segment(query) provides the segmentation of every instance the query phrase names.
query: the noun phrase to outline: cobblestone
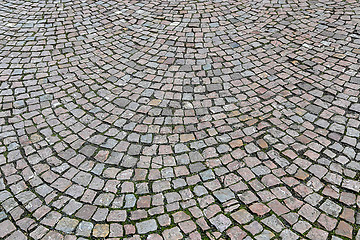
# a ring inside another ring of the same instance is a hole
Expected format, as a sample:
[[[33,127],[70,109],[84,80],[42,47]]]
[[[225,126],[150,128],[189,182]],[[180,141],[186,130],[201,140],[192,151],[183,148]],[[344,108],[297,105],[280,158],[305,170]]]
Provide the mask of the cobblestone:
[[[316,239],[360,239],[360,172],[360,27],[360,5],[358,1],[293,1],[232,1],[116,1],[44,0],[30,1],[19,0],[0,2],[0,239],[92,239],[96,238],[127,239]]]

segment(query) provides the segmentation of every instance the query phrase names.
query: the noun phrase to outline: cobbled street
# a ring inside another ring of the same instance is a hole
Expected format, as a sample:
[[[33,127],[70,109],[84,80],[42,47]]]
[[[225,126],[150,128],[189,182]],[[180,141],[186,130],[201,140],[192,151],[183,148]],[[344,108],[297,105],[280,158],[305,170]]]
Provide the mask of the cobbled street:
[[[219,239],[246,240],[291,239],[331,240],[360,239],[360,2],[356,0],[181,0],[162,1],[81,0],[0,0],[0,239],[12,240],[35,239],[47,240],[128,239],[136,240]]]

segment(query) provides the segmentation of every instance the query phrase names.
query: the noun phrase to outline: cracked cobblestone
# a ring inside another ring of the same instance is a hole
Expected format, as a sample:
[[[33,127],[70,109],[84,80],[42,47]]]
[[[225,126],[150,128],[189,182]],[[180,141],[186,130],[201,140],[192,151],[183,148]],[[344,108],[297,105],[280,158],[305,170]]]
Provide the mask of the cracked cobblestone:
[[[297,0],[181,1],[21,0],[0,2],[0,239],[163,239],[167,240],[186,239],[360,239],[360,2],[353,0],[317,1]]]

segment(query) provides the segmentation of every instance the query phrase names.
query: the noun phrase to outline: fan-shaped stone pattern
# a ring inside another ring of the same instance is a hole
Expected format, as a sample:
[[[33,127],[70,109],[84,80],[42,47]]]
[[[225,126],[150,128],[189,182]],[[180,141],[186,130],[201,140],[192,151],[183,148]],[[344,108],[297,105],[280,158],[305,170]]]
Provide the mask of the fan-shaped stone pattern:
[[[360,180],[359,103],[360,4],[355,1],[62,1],[2,1],[0,11],[0,124],[0,230],[0,239],[19,239],[128,238],[139,239],[256,239],[280,237],[286,239],[325,239],[332,237],[359,239]]]

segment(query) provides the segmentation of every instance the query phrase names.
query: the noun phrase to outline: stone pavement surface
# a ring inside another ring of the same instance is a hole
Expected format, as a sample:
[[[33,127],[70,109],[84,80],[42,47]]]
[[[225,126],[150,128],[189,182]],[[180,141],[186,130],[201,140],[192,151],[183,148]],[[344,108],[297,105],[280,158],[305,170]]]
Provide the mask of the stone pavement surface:
[[[306,239],[321,240],[360,239],[360,71],[360,3],[356,0],[292,0],[138,1],[46,0],[1,0],[0,8],[0,239],[16,240],[29,239],[96,239],[100,238],[168,240],[185,239]]]

